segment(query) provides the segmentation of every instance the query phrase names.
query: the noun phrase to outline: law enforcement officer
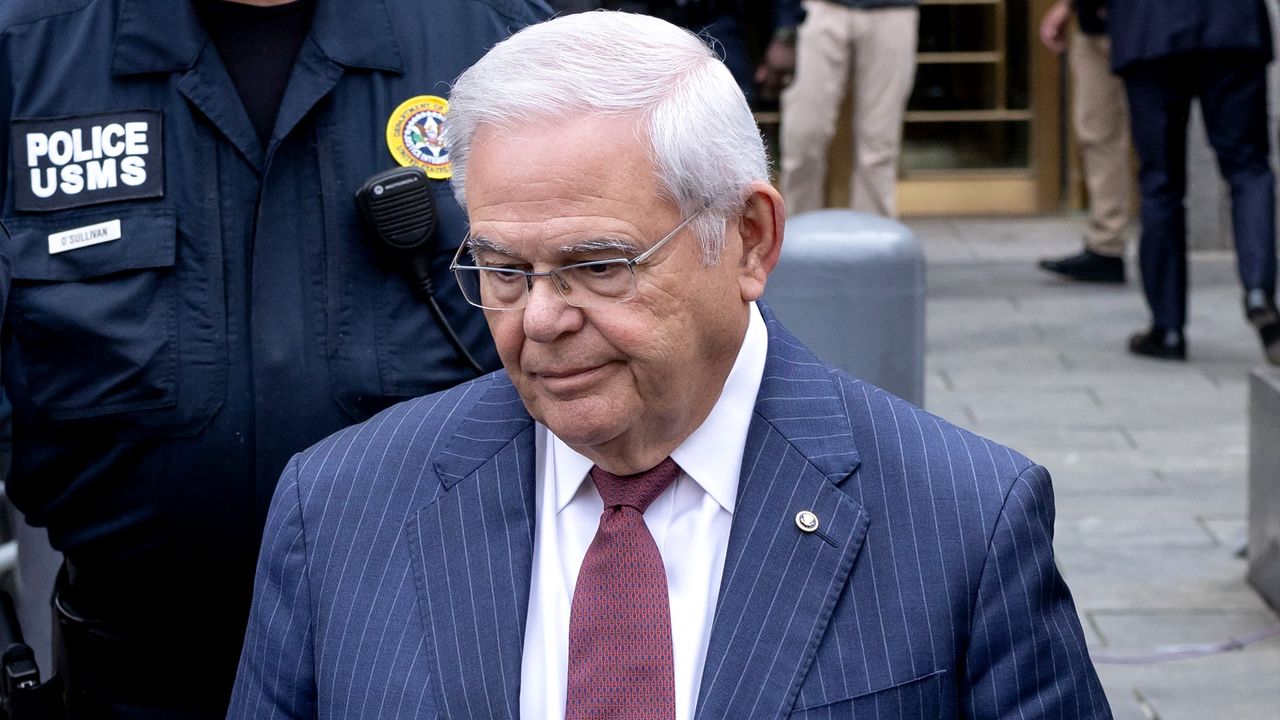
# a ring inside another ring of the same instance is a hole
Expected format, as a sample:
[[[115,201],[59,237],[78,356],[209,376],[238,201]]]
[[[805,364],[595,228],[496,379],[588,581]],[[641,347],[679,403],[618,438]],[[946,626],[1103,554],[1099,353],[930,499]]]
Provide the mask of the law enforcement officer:
[[[1128,348],[1134,354],[1170,360],[1186,359],[1187,346],[1183,331],[1186,320],[1187,282],[1185,195],[1186,185],[1186,131],[1192,99],[1198,97],[1210,142],[1231,193],[1232,223],[1247,320],[1258,330],[1266,358],[1280,365],[1280,315],[1276,309],[1275,180],[1268,158],[1266,67],[1272,56],[1272,39],[1264,0],[1183,0],[1174,4],[1158,0],[1109,0],[1112,67],[1124,79],[1131,113],[1132,135],[1140,162],[1141,223],[1140,260],[1144,290],[1153,315],[1150,329],[1131,336]]]
[[[464,219],[448,192],[448,83],[499,38],[546,15],[538,0],[11,0],[0,4],[2,216],[12,235],[3,252],[13,263],[3,339],[3,384],[13,407],[12,499],[67,557],[56,599],[61,661],[73,717],[221,718],[240,648],[260,530],[275,481],[291,453],[396,401],[450,386],[476,373],[450,344],[398,260],[380,254],[360,229],[352,194],[370,174],[401,164],[425,168],[439,223],[429,266],[446,319],[483,368],[497,365],[481,314],[464,302],[448,276],[448,262],[465,232]]]

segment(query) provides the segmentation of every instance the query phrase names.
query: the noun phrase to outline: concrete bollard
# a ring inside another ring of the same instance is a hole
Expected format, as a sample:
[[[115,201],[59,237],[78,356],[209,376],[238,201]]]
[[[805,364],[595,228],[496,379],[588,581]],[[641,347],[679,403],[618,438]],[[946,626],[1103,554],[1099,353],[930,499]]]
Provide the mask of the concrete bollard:
[[[919,406],[924,403],[925,285],[924,256],[919,242],[907,227],[891,219],[849,210],[824,210],[788,218],[780,263],[769,279],[764,299],[787,327],[825,361]]]
[[[1276,443],[1280,435],[1280,371],[1259,368],[1250,373],[1249,447],[1248,540],[1248,579],[1272,608],[1280,612],[1280,443]]]

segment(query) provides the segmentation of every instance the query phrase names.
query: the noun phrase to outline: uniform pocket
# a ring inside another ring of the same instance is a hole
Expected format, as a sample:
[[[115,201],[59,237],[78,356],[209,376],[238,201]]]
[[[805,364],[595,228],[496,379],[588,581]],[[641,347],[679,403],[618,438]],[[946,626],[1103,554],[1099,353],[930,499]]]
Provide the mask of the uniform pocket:
[[[176,219],[172,209],[153,207],[5,218],[11,233],[12,286],[9,306],[11,335],[4,364],[17,372],[5,382],[20,382],[37,415],[51,421],[67,421],[169,408],[177,405],[178,321],[177,283],[175,276]]]

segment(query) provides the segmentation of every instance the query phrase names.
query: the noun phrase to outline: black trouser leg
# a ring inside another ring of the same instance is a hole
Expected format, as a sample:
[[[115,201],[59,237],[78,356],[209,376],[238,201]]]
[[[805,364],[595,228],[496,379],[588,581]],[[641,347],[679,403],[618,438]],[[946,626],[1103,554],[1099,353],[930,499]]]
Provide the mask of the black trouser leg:
[[[1261,289],[1270,297],[1274,297],[1277,271],[1276,250],[1275,178],[1269,162],[1269,142],[1266,88],[1266,65],[1257,54],[1219,51],[1203,53],[1199,68],[1199,92],[1208,138],[1215,151],[1221,173],[1230,187],[1232,220],[1239,274],[1245,289]]]
[[[1186,128],[1193,91],[1183,72],[1183,63],[1171,58],[1140,63],[1127,70],[1124,79],[1130,109],[1132,134],[1140,165],[1139,175],[1142,231],[1138,250],[1144,291],[1152,312],[1154,326],[1164,329],[1181,329],[1185,323],[1187,297],[1186,218],[1184,203],[1186,187]]]

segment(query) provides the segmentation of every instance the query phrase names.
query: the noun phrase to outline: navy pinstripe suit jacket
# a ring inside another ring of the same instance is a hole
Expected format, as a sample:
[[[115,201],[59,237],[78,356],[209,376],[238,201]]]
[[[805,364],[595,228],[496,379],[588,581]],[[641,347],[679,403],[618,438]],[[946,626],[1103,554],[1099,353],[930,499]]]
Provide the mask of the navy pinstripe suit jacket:
[[[698,701],[697,718],[1108,718],[1111,712],[1089,659],[1074,606],[1051,557],[1052,499],[1047,471],[1012,451],[964,431],[820,362],[765,311],[770,351],[749,434],[721,589]],[[253,607],[229,718],[517,718],[522,642],[530,583],[534,509],[534,426],[506,374],[498,373],[438,394],[403,403],[294,457],[278,485],[263,542]],[[801,533],[793,518],[807,508],[822,520],[818,533]]]

